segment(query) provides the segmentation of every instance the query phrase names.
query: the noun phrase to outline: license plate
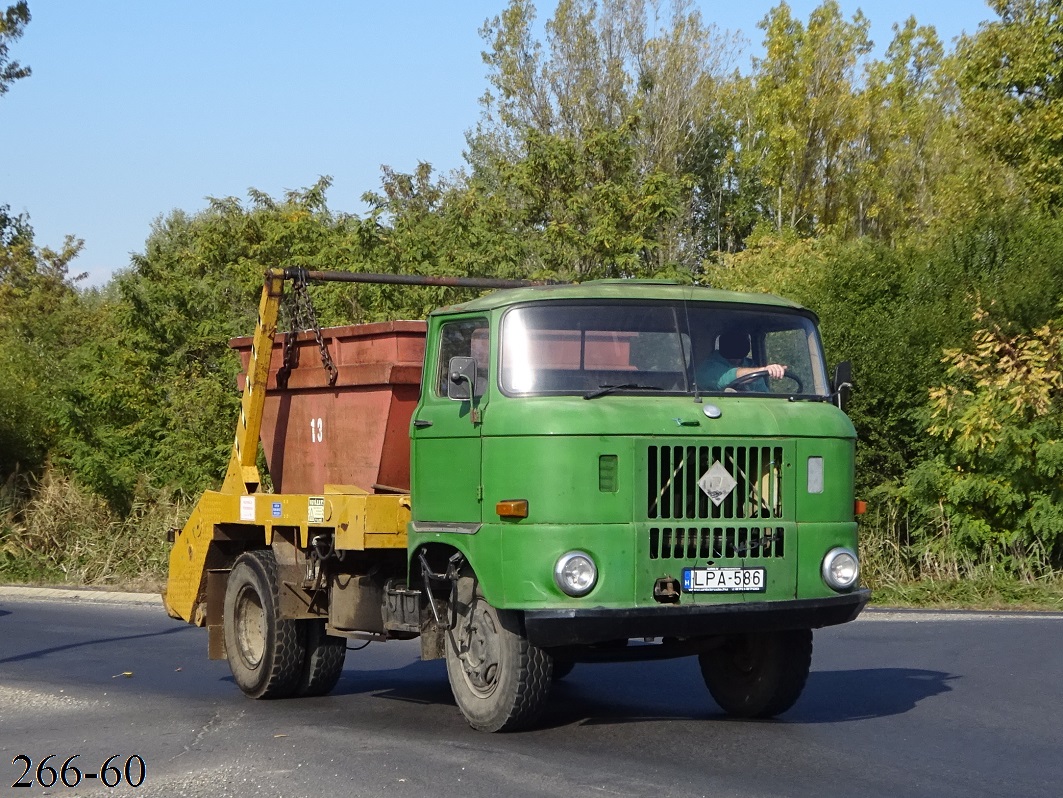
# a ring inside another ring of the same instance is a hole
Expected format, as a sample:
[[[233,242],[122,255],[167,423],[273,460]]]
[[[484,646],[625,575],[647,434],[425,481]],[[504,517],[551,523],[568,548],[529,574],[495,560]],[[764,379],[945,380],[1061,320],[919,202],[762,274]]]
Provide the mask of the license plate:
[[[766,570],[762,568],[718,567],[687,568],[682,571],[682,587],[684,592],[763,592],[766,587]]]

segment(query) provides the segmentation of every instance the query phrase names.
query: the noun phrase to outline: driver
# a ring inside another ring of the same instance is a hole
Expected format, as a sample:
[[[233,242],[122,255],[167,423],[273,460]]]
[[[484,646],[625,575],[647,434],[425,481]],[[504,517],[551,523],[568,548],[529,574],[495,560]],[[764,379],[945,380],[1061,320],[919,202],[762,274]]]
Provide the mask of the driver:
[[[718,335],[717,348],[708,359],[704,361],[698,369],[696,375],[697,383],[709,390],[726,388],[737,379],[756,373],[762,373],[766,376],[753,381],[746,386],[747,391],[768,392],[769,388],[766,378],[783,379],[786,369],[784,365],[774,363],[763,366],[754,366],[749,356],[750,350],[750,340],[747,334],[734,331],[728,331]]]

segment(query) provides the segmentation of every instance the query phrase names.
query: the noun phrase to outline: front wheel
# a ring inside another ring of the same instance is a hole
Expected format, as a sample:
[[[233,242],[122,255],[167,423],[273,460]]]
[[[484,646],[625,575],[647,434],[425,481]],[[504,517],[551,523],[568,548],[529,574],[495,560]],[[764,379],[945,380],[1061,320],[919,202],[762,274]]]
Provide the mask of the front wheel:
[[[813,638],[811,630],[792,630],[772,633],[736,635],[728,638],[721,646],[698,655],[704,680],[714,700],[727,714],[749,718],[771,718],[792,707],[802,692],[810,670]]]
[[[514,730],[528,726],[537,719],[545,705],[551,685],[552,660],[548,654],[528,642],[519,613],[496,609],[488,603],[474,577],[464,576],[458,580],[453,616],[456,624],[446,632],[446,661],[449,681],[456,703],[469,724],[477,730],[491,732]]]

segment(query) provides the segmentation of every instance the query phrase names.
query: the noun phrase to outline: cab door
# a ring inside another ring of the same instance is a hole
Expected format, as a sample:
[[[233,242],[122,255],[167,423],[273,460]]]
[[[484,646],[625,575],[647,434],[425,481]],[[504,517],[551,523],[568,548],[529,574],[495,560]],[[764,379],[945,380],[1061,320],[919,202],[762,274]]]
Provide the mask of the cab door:
[[[411,423],[411,464],[412,520],[416,525],[439,527],[439,531],[472,532],[482,520],[481,439],[481,419],[488,400],[490,374],[489,363],[490,339],[488,318],[481,316],[449,316],[435,321],[429,339],[432,351],[426,353],[425,384]],[[470,399],[452,399],[450,365],[454,357],[475,359],[476,366]]]

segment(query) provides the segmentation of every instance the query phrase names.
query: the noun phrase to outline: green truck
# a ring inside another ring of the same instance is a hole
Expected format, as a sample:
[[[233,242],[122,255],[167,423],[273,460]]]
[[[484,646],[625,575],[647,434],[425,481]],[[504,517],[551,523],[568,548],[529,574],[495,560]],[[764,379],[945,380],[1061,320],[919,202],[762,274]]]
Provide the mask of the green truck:
[[[210,656],[228,658],[237,684],[254,698],[328,693],[341,675],[347,639],[420,639],[422,658],[444,658],[455,702],[472,727],[486,731],[512,730],[535,723],[553,685],[577,663],[697,656],[709,693],[726,714],[770,718],[792,707],[806,683],[811,661],[813,629],[854,620],[870,597],[859,584],[853,426],[841,408],[850,382],[848,363],[828,374],[814,313],[784,299],[653,281],[623,280],[509,288],[433,312],[424,327],[390,327],[379,334],[424,342],[405,362],[416,378],[403,377],[394,351],[336,341],[332,348],[351,351],[350,362],[332,363],[328,330],[287,339],[307,350],[294,372],[276,330],[276,307],[287,281],[390,279],[380,274],[268,272],[255,338],[244,340],[244,399],[229,471],[221,491],[205,494],[185,529],[174,533],[166,604],[173,616],[208,627]],[[271,473],[287,471],[277,493],[263,491],[255,464],[260,434]],[[342,469],[359,458],[378,470],[353,476]],[[339,378],[314,365],[316,351]],[[363,403],[331,412],[347,396]]]

